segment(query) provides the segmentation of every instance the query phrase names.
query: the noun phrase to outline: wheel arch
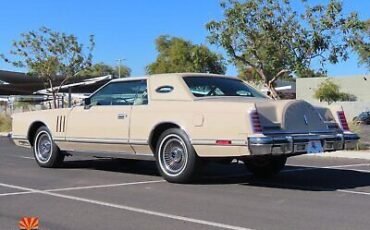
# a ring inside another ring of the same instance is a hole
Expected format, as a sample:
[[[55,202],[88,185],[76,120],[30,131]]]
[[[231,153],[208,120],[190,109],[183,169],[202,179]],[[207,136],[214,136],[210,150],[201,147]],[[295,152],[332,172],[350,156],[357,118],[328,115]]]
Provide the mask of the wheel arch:
[[[34,121],[30,126],[28,130],[27,137],[28,140],[31,146],[33,146],[34,139],[37,131],[40,127],[44,126],[48,128],[48,127],[44,122],[40,121]]]
[[[174,122],[163,122],[156,124],[152,130],[151,131],[149,136],[148,143],[153,153],[155,153],[155,152],[160,135],[165,131],[171,128],[177,128],[182,130],[188,137],[190,140],[190,137],[185,129],[180,125]]]

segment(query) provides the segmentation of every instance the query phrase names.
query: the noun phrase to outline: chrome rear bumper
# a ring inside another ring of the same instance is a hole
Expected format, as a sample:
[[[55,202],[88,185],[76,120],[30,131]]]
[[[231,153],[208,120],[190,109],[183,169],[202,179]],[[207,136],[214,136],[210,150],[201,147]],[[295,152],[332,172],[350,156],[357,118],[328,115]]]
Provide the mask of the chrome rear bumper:
[[[351,149],[355,148],[359,139],[359,135],[352,133],[341,133],[337,134],[293,134],[285,135],[263,136],[248,137],[248,145],[251,155],[287,155],[302,154],[307,153],[308,143],[311,141],[320,141],[324,151],[333,151],[347,149]]]

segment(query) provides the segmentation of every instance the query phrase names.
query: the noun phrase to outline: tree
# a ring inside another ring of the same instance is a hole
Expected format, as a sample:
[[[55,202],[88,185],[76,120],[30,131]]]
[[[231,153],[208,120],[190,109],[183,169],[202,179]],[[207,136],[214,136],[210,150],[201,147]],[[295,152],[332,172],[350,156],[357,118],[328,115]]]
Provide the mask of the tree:
[[[340,87],[329,78],[328,78],[320,84],[318,88],[315,92],[314,97],[320,100],[320,101],[324,101],[331,105],[332,102],[341,101],[355,101],[356,97],[353,95],[346,93],[340,91]]]
[[[205,45],[195,45],[181,38],[165,36],[161,36],[156,39],[156,47],[158,54],[156,61],[150,64],[146,68],[146,72],[149,74],[183,72],[217,73],[224,74],[226,69],[222,56],[211,51]]]
[[[261,77],[258,74],[254,69],[250,67],[239,66],[237,67],[238,71],[238,78],[244,81],[250,82],[254,82],[258,83],[262,81]]]
[[[131,74],[131,70],[130,68],[126,66],[121,64],[122,65],[116,66],[114,68],[114,73],[113,75],[117,77],[120,76],[122,78],[129,77]]]
[[[119,67],[117,66],[111,66],[107,64],[100,62],[102,63],[97,63],[88,68],[84,70],[79,73],[79,76],[86,77],[98,77],[108,75],[112,75],[118,77],[119,75]],[[122,78],[130,76],[131,70],[131,69],[124,65],[121,65],[120,68],[120,74]]]
[[[256,70],[250,67],[241,66],[237,66],[238,74],[238,78],[242,80],[250,82],[254,82],[258,84],[263,84],[263,80],[257,72]],[[295,81],[294,77],[290,74],[286,74],[281,77],[283,80],[294,81]]]
[[[370,69],[370,19],[366,21],[365,20],[363,29],[364,33],[364,36],[362,37],[357,37],[352,40],[352,45],[354,49],[357,53],[359,57],[359,64],[361,64],[365,66],[369,71]]]
[[[305,6],[305,11],[300,13],[295,11],[288,0],[275,1],[271,0],[248,0],[242,2],[235,0],[222,1],[221,6],[224,10],[224,19],[217,21],[211,21],[206,26],[210,33],[208,37],[210,43],[222,46],[226,51],[230,59],[235,65],[253,69],[270,89],[273,97],[279,98],[272,84],[280,77],[289,74],[303,77],[307,73],[315,75],[325,73],[325,63],[335,63],[341,60],[347,60],[348,56],[349,40],[361,34],[363,25],[356,13],[352,13],[348,16],[343,16],[341,2],[332,0],[326,5],[319,4],[311,7],[303,1]],[[310,64],[314,61],[321,64],[319,69],[313,69]]]
[[[57,106],[57,95],[63,85],[80,72],[90,66],[92,61],[92,51],[95,45],[94,36],[90,34],[89,41],[89,46],[85,48],[83,44],[79,42],[76,36],[69,34],[52,31],[50,28],[42,27],[37,31],[32,31],[20,34],[21,40],[13,42],[13,48],[9,53],[18,60],[11,60],[4,55],[0,55],[2,59],[16,67],[23,68],[28,68],[30,75],[35,75],[43,80],[50,89],[53,97],[53,102],[55,109]]]

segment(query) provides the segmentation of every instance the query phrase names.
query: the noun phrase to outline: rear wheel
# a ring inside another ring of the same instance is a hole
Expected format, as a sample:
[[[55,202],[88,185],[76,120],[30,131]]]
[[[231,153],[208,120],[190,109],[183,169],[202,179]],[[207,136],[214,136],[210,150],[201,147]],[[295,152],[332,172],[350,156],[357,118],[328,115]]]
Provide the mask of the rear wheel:
[[[269,177],[278,174],[284,167],[286,163],[287,159],[286,157],[271,157],[267,158],[259,158],[244,160],[244,163],[248,170],[252,172],[255,175],[259,177]]]
[[[156,160],[157,166],[161,175],[169,182],[180,183],[184,183],[192,181],[200,168],[200,160],[196,153],[187,136],[183,131],[177,128],[172,128],[163,132],[160,137],[157,145],[156,152]]]
[[[33,150],[36,161],[40,167],[44,167],[49,168],[59,167],[63,162],[65,156],[61,152],[58,147],[53,141],[50,132],[44,125],[37,130],[33,145]]]

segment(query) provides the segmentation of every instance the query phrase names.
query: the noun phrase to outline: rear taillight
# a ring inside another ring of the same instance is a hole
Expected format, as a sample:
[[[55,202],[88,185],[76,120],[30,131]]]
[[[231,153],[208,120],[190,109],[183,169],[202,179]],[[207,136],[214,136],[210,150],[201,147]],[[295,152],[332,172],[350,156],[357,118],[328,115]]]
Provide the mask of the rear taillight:
[[[343,129],[341,130],[348,131],[349,131],[349,128],[346,118],[344,111],[338,111],[337,113],[341,128]]]
[[[250,113],[251,125],[254,133],[262,133],[262,127],[260,122],[259,115],[256,110],[254,110]]]

